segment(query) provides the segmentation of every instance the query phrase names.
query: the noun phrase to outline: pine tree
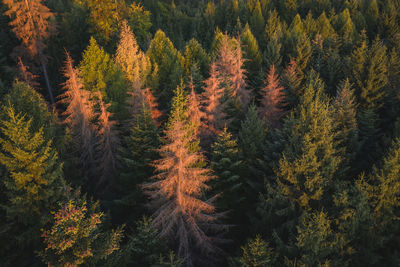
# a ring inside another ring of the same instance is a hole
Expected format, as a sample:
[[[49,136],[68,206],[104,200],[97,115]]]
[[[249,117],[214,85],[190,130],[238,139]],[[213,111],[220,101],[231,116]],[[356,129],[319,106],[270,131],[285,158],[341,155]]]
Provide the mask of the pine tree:
[[[213,191],[217,193],[222,192],[221,196],[217,200],[216,205],[219,210],[231,210],[229,218],[236,218],[239,214],[231,211],[237,211],[243,202],[244,198],[242,190],[242,182],[239,174],[241,166],[241,162],[239,159],[237,142],[227,130],[225,127],[224,131],[219,134],[216,141],[211,145],[211,168],[217,177],[217,179],[213,181],[212,185]]]
[[[243,45],[243,56],[246,60],[244,63],[244,67],[247,72],[247,79],[249,84],[253,87],[257,87],[261,82],[260,75],[262,68],[262,57],[260,52],[258,43],[251,31],[249,26],[250,25],[246,24],[241,35],[241,41]]]
[[[114,187],[116,188],[116,196],[114,202],[115,208],[111,209],[118,215],[112,216],[118,218],[122,218],[122,221],[130,224],[134,222],[143,211],[143,207],[145,202],[145,198],[139,185],[146,182],[154,173],[154,168],[149,164],[158,158],[158,154],[155,150],[159,148],[160,143],[159,136],[159,131],[153,121],[149,107],[142,101],[142,107],[139,113],[135,115],[130,131],[129,136],[125,137],[120,153],[118,157],[121,164],[118,177]]]
[[[197,40],[193,38],[189,41],[185,47],[184,54],[185,63],[184,66],[185,72],[188,77],[192,75],[193,76],[192,72],[192,68],[195,64],[196,65],[200,73],[203,78],[207,76],[209,71],[209,63],[210,59],[208,54]]]
[[[120,40],[116,51],[115,60],[116,64],[120,67],[126,76],[127,79],[131,84],[134,90],[138,90],[142,88],[149,74],[151,69],[151,65],[150,61],[146,55],[140,50],[135,38],[135,37],[126,21],[123,21],[122,24]]]
[[[301,82],[302,84],[302,79],[299,73],[298,68],[296,61],[292,58],[284,72],[284,74],[282,77],[282,84],[286,90],[287,100],[288,104],[289,102],[289,107],[293,107],[292,108],[298,104],[300,96],[302,95],[302,89]]]
[[[111,107],[110,111],[114,113],[117,119],[123,119],[127,116],[126,111],[126,106],[127,86],[122,71],[118,69],[116,65],[107,53],[100,47],[95,39],[91,37],[89,44],[85,51],[84,51],[82,60],[79,66],[81,76],[84,82],[84,88],[91,92],[95,92],[100,91],[106,103],[111,103]]]
[[[59,201],[63,199],[63,190],[65,186],[62,169],[63,165],[58,158],[58,154],[52,146],[52,141],[45,139],[43,127],[34,132],[31,118],[20,113],[17,114],[12,106],[4,107],[8,117],[1,120],[0,157],[0,163],[3,169],[1,206],[2,214],[1,226],[4,230],[2,234],[2,240],[8,240],[2,245],[3,249],[0,253],[3,263],[14,264],[22,266],[35,262],[33,252],[40,244],[40,228],[45,226],[51,219],[50,209]],[[14,251],[25,251],[23,257]]]
[[[311,77],[306,87],[299,106],[291,115],[285,123],[283,131],[287,132],[288,136],[286,137],[288,141],[282,157],[279,162],[279,167],[276,172],[281,191],[286,196],[305,210],[321,209],[323,204],[329,196],[329,192],[338,169],[341,159],[335,146],[335,136],[332,118],[330,111],[331,107],[323,94],[323,85],[319,77]]]
[[[49,19],[54,15],[46,6],[42,4],[42,0],[19,1],[13,0],[4,0],[3,2],[10,8],[4,14],[12,19],[10,25],[17,38],[21,40],[23,46],[27,49],[29,54],[32,59],[37,58],[42,68],[48,90],[51,103],[54,104],[54,98],[47,73],[46,64],[46,58],[44,54],[47,45],[46,42],[55,30],[55,26]]]
[[[183,74],[183,66],[184,60],[179,51],[177,51],[170,39],[165,34],[162,30],[158,30],[154,36],[146,53],[150,59],[152,66],[152,71],[157,74],[151,80],[151,85],[160,104],[162,104],[162,109],[169,105],[173,95],[173,91],[180,82]]]
[[[280,82],[278,74],[276,74],[274,65],[272,65],[267,75],[267,79],[265,82],[265,87],[261,89],[261,93],[262,97],[261,102],[261,106],[259,110],[260,117],[264,119],[270,125],[274,127],[279,126],[279,121],[284,114],[283,108],[285,104],[285,98],[284,87],[280,86]]]
[[[296,61],[298,68],[298,73],[300,77],[300,79],[303,79],[307,70],[308,65],[311,55],[312,51],[311,50],[311,44],[309,39],[306,34],[303,34],[299,37],[296,48],[297,52]]]
[[[332,38],[335,33],[335,31],[332,26],[329,19],[326,16],[325,12],[323,12],[318,18],[316,22],[317,22],[317,32],[321,35],[323,39]]]
[[[319,211],[304,216],[298,229],[297,245],[300,250],[301,255],[298,263],[302,266],[330,266],[331,264],[334,266],[338,266],[346,264],[342,249],[344,246],[346,241],[341,239],[332,227],[333,222],[325,211]]]
[[[357,181],[357,185],[366,196],[371,207],[373,218],[373,232],[378,239],[378,243],[382,257],[378,264],[392,265],[399,260],[398,255],[398,246],[399,242],[395,234],[399,228],[398,215],[399,207],[399,195],[400,181],[399,177],[400,145],[400,141],[397,137],[393,142],[388,153],[384,159],[383,164],[381,168],[374,167],[371,174],[366,179],[364,175]]]
[[[53,149],[51,140],[46,141],[43,134],[43,127],[36,132],[31,132],[32,119],[27,119],[26,115],[16,114],[13,106],[6,107],[8,116],[7,120],[3,120],[1,130],[4,137],[0,138],[1,149],[0,156],[0,163],[5,166],[9,174],[5,181],[10,204],[7,208],[7,213],[10,218],[17,218],[17,221],[28,222],[26,214],[42,214],[48,212],[48,205],[57,200],[61,192],[61,187],[63,186],[62,165],[58,161],[58,153]]]
[[[386,47],[382,43],[382,42],[378,37],[373,43],[371,48],[369,52],[369,61],[368,68],[366,68],[367,74],[367,79],[361,91],[361,105],[366,108],[378,108],[382,107],[383,103],[383,99],[385,95],[385,87],[388,82],[388,77],[387,68],[388,62],[386,54]]]
[[[153,162],[153,165],[158,173],[154,178],[157,179],[155,182],[144,184],[143,187],[150,198],[150,205],[156,210],[153,214],[153,226],[159,229],[161,237],[166,237],[171,241],[177,245],[178,255],[185,259],[187,265],[191,265],[201,258],[196,258],[196,253],[209,256],[214,254],[218,251],[213,243],[212,239],[200,226],[204,224],[209,226],[208,229],[219,228],[216,222],[217,216],[211,199],[206,201],[201,200],[204,190],[208,189],[206,182],[214,178],[207,168],[197,167],[200,162],[204,161],[202,154],[191,149],[196,141],[191,124],[189,123],[185,107],[185,101],[179,101],[179,91],[183,91],[178,89],[177,94],[178,99],[174,99],[173,111],[165,133],[167,143],[158,150],[162,158]]]
[[[65,151],[67,138],[65,130],[61,127],[58,116],[56,113],[50,110],[48,104],[42,96],[32,88],[22,82],[15,82],[12,87],[9,93],[3,96],[2,104],[6,106],[10,104],[14,107],[16,113],[27,114],[32,118],[32,123],[31,128],[33,132],[39,131],[40,128],[43,128],[43,133],[46,141],[53,140],[53,144],[55,148],[60,155]],[[3,109],[0,113],[1,119],[5,119],[9,116]]]
[[[337,149],[341,150],[341,154],[343,157],[343,166],[342,170],[350,167],[352,162],[354,159],[358,149],[358,135],[357,112],[357,105],[354,94],[348,79],[347,79],[339,84],[336,97],[333,102],[333,112],[332,114],[335,126],[336,136]]]
[[[249,240],[247,244],[241,247],[243,254],[240,260],[241,266],[250,267],[265,267],[272,266],[275,260],[275,256],[273,252],[268,243],[263,240],[260,236],[257,236],[253,239]]]
[[[263,152],[265,137],[265,131],[263,122],[258,116],[257,107],[253,103],[249,108],[245,118],[242,122],[238,137],[239,159],[243,162],[241,170],[239,174],[242,178],[243,182],[243,188],[245,199],[243,206],[242,213],[247,215],[238,219],[238,224],[243,226],[249,224],[248,220],[253,217],[255,209],[253,208],[256,203],[264,181],[263,164],[264,166],[263,157]],[[243,231],[242,235],[246,233]]]
[[[64,93],[60,96],[61,100],[60,102],[67,105],[65,112],[62,114],[65,116],[64,123],[67,124],[77,138],[74,137],[75,145],[79,150],[80,156],[79,154],[81,164],[85,167],[90,167],[94,161],[94,138],[95,128],[92,121],[95,117],[93,103],[90,92],[84,89],[83,88],[83,81],[81,78],[79,69],[74,68],[72,59],[67,52],[65,65],[63,70],[64,75],[67,79],[63,85]]]
[[[119,249],[119,244],[123,236],[122,227],[108,232],[103,229],[104,225],[103,221],[104,213],[98,211],[98,203],[87,203],[87,201],[75,196],[64,204],[54,215],[53,222],[51,228],[47,230],[43,230],[42,237],[46,248],[42,251],[39,254],[45,264],[52,266],[60,265],[67,266],[76,266],[84,264],[94,265],[99,264],[108,257],[115,251]]]

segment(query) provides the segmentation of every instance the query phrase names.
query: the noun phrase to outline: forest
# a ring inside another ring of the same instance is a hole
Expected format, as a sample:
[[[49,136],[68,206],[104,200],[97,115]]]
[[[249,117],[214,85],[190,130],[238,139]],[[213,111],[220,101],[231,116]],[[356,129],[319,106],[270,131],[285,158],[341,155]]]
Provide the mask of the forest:
[[[400,0],[64,0],[0,0],[0,266],[114,266],[195,267],[199,266],[262,267],[331,267],[400,266]]]

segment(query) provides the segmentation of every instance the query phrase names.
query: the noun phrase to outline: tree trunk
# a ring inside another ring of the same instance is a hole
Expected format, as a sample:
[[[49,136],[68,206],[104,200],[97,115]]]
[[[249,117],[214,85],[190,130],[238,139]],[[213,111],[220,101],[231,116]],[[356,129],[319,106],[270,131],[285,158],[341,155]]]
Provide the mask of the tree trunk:
[[[55,103],[53,95],[51,86],[49,80],[47,72],[46,65],[43,61],[44,60],[41,60],[41,64],[43,73],[45,78],[46,86],[47,86],[50,99],[51,104],[54,105]]]

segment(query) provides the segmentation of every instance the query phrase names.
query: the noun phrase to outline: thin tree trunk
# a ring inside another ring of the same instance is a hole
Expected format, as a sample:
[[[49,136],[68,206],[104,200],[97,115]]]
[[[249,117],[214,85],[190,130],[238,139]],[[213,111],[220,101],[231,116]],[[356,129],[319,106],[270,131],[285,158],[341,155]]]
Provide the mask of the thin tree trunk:
[[[51,86],[49,80],[47,72],[46,65],[43,61],[44,60],[41,60],[41,64],[43,73],[45,78],[46,86],[47,86],[50,99],[51,104],[54,105],[55,103],[53,95]]]

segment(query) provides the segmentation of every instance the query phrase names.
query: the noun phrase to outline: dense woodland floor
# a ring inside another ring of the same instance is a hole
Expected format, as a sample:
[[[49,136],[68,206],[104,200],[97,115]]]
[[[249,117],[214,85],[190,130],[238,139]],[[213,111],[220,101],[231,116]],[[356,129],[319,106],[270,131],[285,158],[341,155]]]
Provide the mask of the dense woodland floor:
[[[400,0],[216,0],[212,1],[166,0],[1,0],[0,9],[0,266],[326,266],[400,266]]]

